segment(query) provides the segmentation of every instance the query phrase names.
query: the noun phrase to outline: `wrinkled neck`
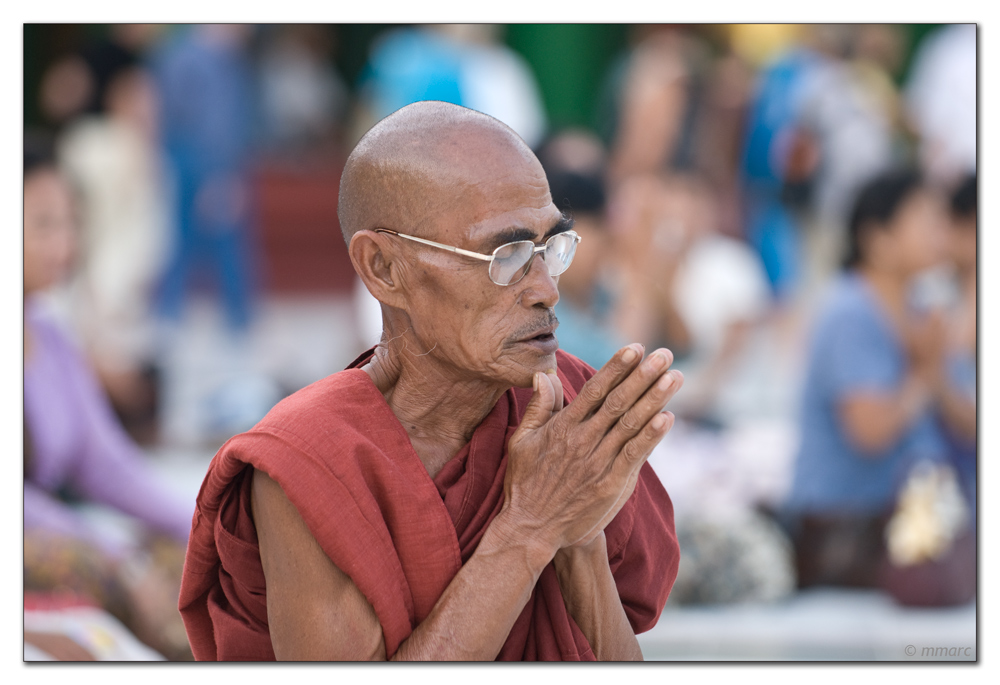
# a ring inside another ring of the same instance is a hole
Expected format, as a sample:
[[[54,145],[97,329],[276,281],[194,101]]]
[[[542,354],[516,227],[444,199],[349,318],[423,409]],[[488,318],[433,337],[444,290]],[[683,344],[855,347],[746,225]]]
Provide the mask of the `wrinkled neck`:
[[[506,389],[477,379],[463,378],[424,350],[415,350],[415,342],[405,333],[393,337],[386,332],[372,359],[361,369],[366,372],[408,434],[414,449],[432,477],[469,442],[476,429],[492,410]]]

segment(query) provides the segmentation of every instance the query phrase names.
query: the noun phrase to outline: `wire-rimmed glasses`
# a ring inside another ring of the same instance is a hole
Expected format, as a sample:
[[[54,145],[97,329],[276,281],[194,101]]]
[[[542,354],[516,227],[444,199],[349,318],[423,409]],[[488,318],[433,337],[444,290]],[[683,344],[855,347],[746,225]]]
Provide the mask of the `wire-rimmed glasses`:
[[[492,281],[498,285],[505,286],[517,283],[528,272],[536,254],[543,253],[543,259],[551,276],[555,277],[565,272],[573,260],[580,237],[575,231],[569,230],[558,233],[550,237],[540,246],[529,240],[517,241],[504,244],[497,248],[489,255],[474,252],[409,235],[385,228],[374,228],[374,232],[382,232],[490,263],[489,274]]]

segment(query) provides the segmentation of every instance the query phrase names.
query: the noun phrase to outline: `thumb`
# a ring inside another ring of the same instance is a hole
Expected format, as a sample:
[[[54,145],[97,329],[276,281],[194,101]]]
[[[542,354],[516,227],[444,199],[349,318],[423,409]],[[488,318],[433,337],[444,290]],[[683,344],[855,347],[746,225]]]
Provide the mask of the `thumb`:
[[[550,377],[546,373],[536,372],[533,379],[534,393],[527,407],[519,429],[532,430],[538,429],[550,419],[555,407],[556,394]]]

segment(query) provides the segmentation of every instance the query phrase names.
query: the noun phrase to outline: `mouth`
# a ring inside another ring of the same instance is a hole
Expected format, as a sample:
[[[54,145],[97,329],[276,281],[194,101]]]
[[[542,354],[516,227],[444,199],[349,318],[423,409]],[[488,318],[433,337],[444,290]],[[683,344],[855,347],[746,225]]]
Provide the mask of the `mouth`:
[[[554,353],[558,348],[558,341],[554,333],[556,326],[551,325],[536,331],[530,336],[517,341],[520,344],[525,344],[536,348],[543,353]]]

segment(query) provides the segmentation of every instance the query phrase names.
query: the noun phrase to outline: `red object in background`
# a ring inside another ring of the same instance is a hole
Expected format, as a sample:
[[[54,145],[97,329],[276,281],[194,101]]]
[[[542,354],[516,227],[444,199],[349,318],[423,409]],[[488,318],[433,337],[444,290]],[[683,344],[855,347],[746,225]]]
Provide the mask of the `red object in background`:
[[[338,192],[343,160],[337,159],[321,163],[285,164],[266,162],[260,165],[255,175],[256,199],[265,272],[264,290],[274,293],[317,294],[348,294],[353,288],[355,274],[341,233],[337,216]]]
[[[25,611],[58,611],[70,608],[87,607],[100,608],[99,604],[90,597],[76,593],[68,588],[49,592],[25,591],[23,602]]]

